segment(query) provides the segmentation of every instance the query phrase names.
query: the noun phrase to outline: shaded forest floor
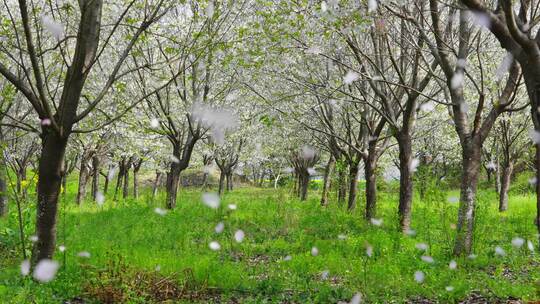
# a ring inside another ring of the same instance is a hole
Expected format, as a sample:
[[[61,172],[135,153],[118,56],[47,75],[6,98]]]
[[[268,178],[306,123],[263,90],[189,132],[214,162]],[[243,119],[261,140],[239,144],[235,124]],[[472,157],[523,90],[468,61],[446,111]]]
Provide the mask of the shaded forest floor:
[[[81,207],[73,206],[72,194],[68,194],[59,216],[58,245],[65,244],[65,253],[58,252],[55,258],[62,265],[55,280],[46,284],[39,284],[21,276],[19,268],[21,260],[15,208],[11,208],[10,217],[0,221],[0,303],[148,303],[166,301],[170,303],[209,302],[240,303],[333,303],[350,300],[356,292],[361,292],[367,302],[424,303],[517,303],[540,300],[540,254],[531,254],[526,245],[519,249],[512,248],[511,241],[515,236],[534,241],[536,232],[532,223],[534,212],[534,196],[511,195],[509,211],[503,214],[498,213],[496,194],[486,191],[479,192],[474,252],[477,258],[456,258],[457,270],[449,269],[457,206],[451,198],[458,193],[432,191],[422,200],[415,198],[413,209],[413,226],[416,236],[404,236],[397,232],[397,192],[380,193],[378,215],[384,221],[380,227],[363,221],[363,202],[361,198],[356,211],[348,213],[334,202],[327,208],[320,208],[317,193],[313,192],[307,202],[299,202],[286,190],[244,188],[225,195],[218,210],[211,209],[201,203],[201,191],[182,189],[176,209],[162,216],[153,211],[165,198],[157,197],[155,203],[149,200],[145,191],[139,199],[114,202],[109,197],[102,208],[88,202]],[[26,233],[32,234],[34,210],[31,205],[24,208]],[[246,233],[242,243],[235,242],[233,235],[238,228]],[[425,280],[422,284],[415,281],[415,271],[425,272]],[[213,228],[221,221],[225,223],[225,230],[218,235]],[[213,252],[209,247],[211,241],[218,241],[222,249]],[[494,250],[497,245],[506,251],[506,256],[496,256]],[[433,256],[434,264],[421,261],[421,255]],[[429,246],[425,253],[415,247],[421,242]],[[78,252],[90,252],[90,258],[79,257]],[[371,245],[373,249],[372,257],[367,257],[366,250]],[[238,210],[230,210],[227,204],[236,204]],[[313,247],[317,247],[318,255],[313,255]]]

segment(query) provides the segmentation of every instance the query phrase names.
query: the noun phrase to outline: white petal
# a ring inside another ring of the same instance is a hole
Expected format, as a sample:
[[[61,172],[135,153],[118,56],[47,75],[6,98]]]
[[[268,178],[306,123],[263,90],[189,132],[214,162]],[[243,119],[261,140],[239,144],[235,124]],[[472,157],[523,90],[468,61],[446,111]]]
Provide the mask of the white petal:
[[[214,251],[220,250],[221,247],[219,243],[215,241],[213,241],[209,243],[209,248]]]
[[[202,200],[205,205],[211,208],[216,209],[219,207],[220,203],[220,199],[217,193],[204,193],[202,196]]]
[[[40,261],[39,261],[35,268],[33,273],[33,277],[38,281],[45,283],[50,281],[53,280],[56,275],[59,266],[58,262],[48,259],[44,259]]]
[[[21,273],[23,276],[27,276],[29,274],[30,270],[30,261],[27,259],[21,263],[20,268]]]
[[[416,271],[414,274],[415,281],[419,283],[420,283],[424,282],[425,278],[425,276],[424,272],[420,271]]]
[[[245,236],[245,233],[241,230],[237,230],[235,233],[234,237],[236,241],[236,242],[241,243],[243,240]]]
[[[223,222],[219,222],[215,227],[215,229],[214,229],[216,233],[219,233],[223,232],[224,228],[224,224]]]

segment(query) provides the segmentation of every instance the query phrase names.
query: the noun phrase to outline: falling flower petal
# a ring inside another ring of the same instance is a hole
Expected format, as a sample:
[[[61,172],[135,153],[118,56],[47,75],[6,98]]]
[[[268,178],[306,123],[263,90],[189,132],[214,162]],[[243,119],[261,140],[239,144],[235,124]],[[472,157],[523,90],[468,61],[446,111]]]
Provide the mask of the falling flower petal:
[[[20,268],[21,273],[23,276],[27,276],[29,274],[30,270],[30,261],[27,259],[21,263]]]
[[[61,40],[64,36],[64,30],[63,25],[57,22],[49,16],[44,15],[43,17],[42,15],[42,23],[44,27],[48,32],[52,34],[53,37],[57,40]]]
[[[463,74],[460,72],[454,74],[451,80],[451,87],[452,89],[456,89],[462,86],[463,80]]]
[[[217,193],[204,193],[202,196],[202,200],[205,205],[211,208],[216,209],[219,207],[220,203],[220,199]]]
[[[539,144],[540,142],[540,132],[537,131],[533,129],[529,130],[529,136],[532,142],[536,144]]]
[[[373,253],[373,247],[370,245],[369,244],[366,248],[366,254],[368,257],[372,257]]]
[[[220,250],[221,247],[219,243],[215,241],[213,241],[209,243],[209,248],[214,251]]]
[[[350,84],[357,80],[360,76],[359,74],[353,71],[348,71],[344,78],[343,77],[343,82],[346,84]]]
[[[415,245],[416,249],[423,251],[426,251],[428,249],[428,245],[424,243],[418,243]]]
[[[99,190],[96,194],[96,198],[95,199],[97,204],[100,206],[104,204],[105,198],[104,194],[100,191]]]
[[[360,293],[356,293],[353,297],[350,302],[350,304],[360,304],[362,300],[362,294]]]
[[[311,251],[311,255],[313,256],[317,256],[319,253],[319,251],[317,247],[312,247]]]
[[[237,230],[234,235],[234,237],[236,241],[236,242],[241,243],[243,240],[245,236],[245,233],[241,230]]]
[[[154,212],[159,215],[163,216],[166,215],[167,211],[168,210],[166,210],[158,207],[154,209]]]
[[[84,251],[80,252],[77,254],[79,257],[86,258],[90,258],[91,254],[87,251]]]
[[[455,260],[451,260],[449,264],[449,269],[453,270],[457,268],[457,262]]]
[[[43,259],[38,262],[38,263],[35,268],[33,273],[33,277],[38,281],[44,283],[48,282],[52,280],[53,280],[56,275],[59,266],[58,262],[48,259]]]
[[[505,256],[506,254],[506,253],[500,246],[496,246],[495,249],[495,255],[500,256]]]
[[[292,256],[290,255],[288,255],[283,258],[284,261],[288,261],[292,260]]]
[[[150,122],[150,124],[151,128],[155,129],[159,127],[159,120],[155,118],[152,118]]]
[[[371,218],[370,221],[372,225],[377,226],[381,226],[383,222],[383,220],[381,219]]]
[[[220,233],[223,232],[224,228],[224,224],[223,222],[219,222],[215,227],[214,229],[216,233]]]
[[[434,259],[430,256],[421,256],[421,260],[425,262],[430,264],[433,263],[434,263]]]
[[[425,279],[425,275],[424,272],[420,271],[416,271],[414,274],[414,278],[416,282],[421,283],[423,283]]]
[[[237,205],[235,204],[229,204],[228,207],[230,210],[236,210],[237,209]]]
[[[368,0],[368,13],[374,12],[377,8],[378,5],[376,0]]]
[[[59,247],[59,251],[61,252],[65,252],[66,248],[64,245],[60,245]]]
[[[454,287],[452,286],[446,286],[445,289],[446,291],[450,292],[454,290]]]
[[[525,240],[519,237],[514,237],[516,238],[513,238],[511,242],[513,247],[517,248],[521,248],[525,242]]]

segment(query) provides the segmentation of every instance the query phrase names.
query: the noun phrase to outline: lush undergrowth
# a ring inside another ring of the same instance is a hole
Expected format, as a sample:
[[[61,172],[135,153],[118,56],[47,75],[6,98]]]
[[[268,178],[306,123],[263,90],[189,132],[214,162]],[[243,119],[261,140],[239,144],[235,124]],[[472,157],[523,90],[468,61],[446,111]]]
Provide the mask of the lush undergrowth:
[[[68,189],[58,219],[58,245],[64,244],[67,250],[55,256],[62,266],[55,280],[46,284],[40,284],[20,275],[19,265],[21,260],[15,209],[12,205],[10,218],[0,220],[0,303],[59,303],[67,299],[83,298],[88,301],[143,303],[175,298],[180,302],[238,301],[244,303],[277,302],[312,303],[332,303],[349,300],[356,292],[361,292],[367,302],[384,302],[426,299],[447,303],[467,298],[471,293],[480,294],[487,298],[518,298],[528,300],[540,300],[540,258],[528,250],[526,244],[520,249],[512,248],[511,241],[515,236],[535,240],[535,228],[532,223],[534,211],[534,196],[511,196],[509,211],[503,214],[498,213],[496,195],[486,190],[479,194],[474,252],[477,258],[457,258],[457,270],[449,269],[457,206],[447,199],[457,193],[430,191],[423,200],[415,198],[413,209],[413,226],[416,236],[404,236],[397,232],[397,193],[380,194],[378,215],[383,221],[381,227],[367,223],[362,218],[362,199],[356,211],[348,212],[334,202],[327,208],[319,207],[317,193],[313,192],[308,202],[300,202],[292,197],[289,190],[242,188],[225,195],[218,210],[211,209],[201,203],[201,191],[183,189],[179,196],[178,208],[162,216],[153,211],[165,200],[160,196],[153,202],[144,194],[137,200],[107,200],[101,208],[87,201],[81,208],[73,204],[74,189]],[[27,233],[32,233],[33,207],[29,205],[23,208]],[[237,229],[242,229],[246,236],[242,243],[235,242],[233,235]],[[225,223],[225,231],[218,235],[213,229],[220,220]],[[415,271],[425,272],[425,282],[415,282]],[[222,248],[216,252],[209,249],[210,241],[218,241]],[[426,243],[429,247],[426,254],[414,247],[418,243]],[[432,265],[421,260],[421,255],[431,255],[435,261]],[[497,245],[506,251],[506,256],[497,256],[493,251]],[[90,258],[79,257],[78,252],[90,252]],[[372,257],[368,257],[365,250],[371,245],[373,249]],[[228,210],[228,204],[237,204],[237,210]],[[312,247],[318,248],[318,255],[312,255]],[[453,286],[453,291],[447,291],[446,286]]]

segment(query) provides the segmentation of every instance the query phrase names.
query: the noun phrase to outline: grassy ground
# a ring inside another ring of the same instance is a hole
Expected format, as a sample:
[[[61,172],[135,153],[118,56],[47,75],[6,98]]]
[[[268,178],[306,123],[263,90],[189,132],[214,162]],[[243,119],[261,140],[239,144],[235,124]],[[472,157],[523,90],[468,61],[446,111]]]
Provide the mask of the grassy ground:
[[[73,206],[71,193],[66,197],[67,207],[60,212],[57,243],[67,246],[65,254],[57,252],[56,258],[62,265],[56,279],[48,284],[39,284],[19,274],[20,258],[14,208],[9,218],[0,221],[0,303],[60,303],[64,300],[82,298],[95,301],[141,303],[154,302],[173,297],[178,303],[221,301],[249,303],[332,303],[349,300],[356,292],[362,292],[366,301],[376,303],[430,300],[446,303],[456,302],[476,294],[492,300],[513,298],[539,300],[540,259],[526,248],[513,249],[510,240],[517,236],[533,240],[536,232],[531,220],[535,211],[533,196],[511,196],[510,209],[505,215],[498,214],[495,194],[483,190],[479,196],[474,251],[477,259],[459,258],[457,270],[449,270],[457,206],[446,199],[457,194],[431,191],[424,200],[414,199],[413,226],[417,236],[404,236],[397,232],[397,193],[380,194],[378,216],[384,220],[381,227],[368,224],[362,219],[362,200],[355,212],[346,212],[334,203],[328,208],[319,207],[317,193],[313,192],[308,202],[299,202],[286,190],[245,188],[236,190],[224,196],[220,209],[214,210],[202,205],[200,190],[181,190],[177,209],[161,217],[153,211],[164,200],[161,196],[153,203],[144,195],[139,199],[114,202],[109,197],[102,208],[88,202],[82,207]],[[420,259],[422,252],[414,247],[418,242],[430,245],[426,255],[432,256],[436,262],[429,264]],[[24,214],[28,220],[26,231],[32,232],[33,206],[26,206]],[[237,229],[245,231],[246,237],[242,243],[236,243],[232,236]],[[415,281],[414,272],[421,270],[427,277],[422,284]],[[221,221],[225,222],[225,231],[219,235],[214,232],[215,225]],[[208,245],[212,240],[221,243],[221,251],[211,251]],[[494,246],[501,246],[507,253],[505,257],[495,256]],[[82,250],[92,254],[89,259],[76,256]],[[366,256],[366,246],[373,246],[372,258]],[[237,204],[237,211],[228,210],[227,204]],[[319,253],[315,257],[310,253],[315,246]],[[453,291],[447,291],[446,286],[453,286]]]

